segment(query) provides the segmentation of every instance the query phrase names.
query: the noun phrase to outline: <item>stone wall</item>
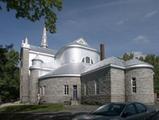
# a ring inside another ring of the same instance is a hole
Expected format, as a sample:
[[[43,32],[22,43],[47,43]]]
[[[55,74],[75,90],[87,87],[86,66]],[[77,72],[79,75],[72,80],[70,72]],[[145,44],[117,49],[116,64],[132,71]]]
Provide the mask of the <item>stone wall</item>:
[[[149,68],[138,68],[134,69],[130,69],[126,71],[126,99],[128,102],[135,101],[144,103],[149,104],[153,104],[154,102],[154,95],[153,78],[153,70]],[[136,78],[136,93],[132,92],[132,85],[131,81],[133,77]]]
[[[82,103],[93,104],[102,104],[108,102],[110,102],[110,68],[103,68],[103,69],[89,73],[85,74],[81,76],[81,91],[82,97],[81,101]]]
[[[20,75],[20,98],[21,102],[25,103],[29,102],[29,49],[27,48],[21,48],[21,60]]]
[[[39,73],[39,69],[33,68],[35,69],[31,69],[30,75],[29,88],[30,92],[29,90],[29,101],[31,104],[35,104],[38,103],[38,81]]]
[[[45,95],[40,97],[42,98],[41,101],[47,103],[59,103],[70,102],[70,101],[73,97],[73,85],[77,85],[77,97],[80,102],[81,96],[81,84],[80,77],[55,77],[53,78],[49,78],[41,80],[40,79],[39,87],[45,86]],[[64,94],[64,85],[69,85],[69,94],[67,95]]]
[[[125,102],[125,75],[124,70],[115,68],[111,68],[111,102]]]

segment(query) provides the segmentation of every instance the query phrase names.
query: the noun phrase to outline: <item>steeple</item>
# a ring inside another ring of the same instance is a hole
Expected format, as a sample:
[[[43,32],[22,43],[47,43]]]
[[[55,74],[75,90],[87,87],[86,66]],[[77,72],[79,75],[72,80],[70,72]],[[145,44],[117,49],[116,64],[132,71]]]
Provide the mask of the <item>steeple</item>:
[[[47,27],[44,27],[42,37],[41,43],[41,47],[46,48],[48,47],[47,39],[46,28]]]
[[[21,47],[22,45],[22,47],[29,48],[30,46],[28,42],[28,38],[27,37],[23,40],[22,41]]]

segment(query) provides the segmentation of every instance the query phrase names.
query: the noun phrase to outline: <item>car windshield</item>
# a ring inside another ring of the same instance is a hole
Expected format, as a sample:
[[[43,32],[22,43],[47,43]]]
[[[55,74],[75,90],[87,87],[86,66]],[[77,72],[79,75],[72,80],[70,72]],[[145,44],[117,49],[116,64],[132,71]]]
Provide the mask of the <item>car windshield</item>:
[[[102,106],[97,109],[93,114],[98,115],[114,116],[119,116],[123,110],[125,106],[125,104],[120,104],[110,103],[112,104],[104,105]]]

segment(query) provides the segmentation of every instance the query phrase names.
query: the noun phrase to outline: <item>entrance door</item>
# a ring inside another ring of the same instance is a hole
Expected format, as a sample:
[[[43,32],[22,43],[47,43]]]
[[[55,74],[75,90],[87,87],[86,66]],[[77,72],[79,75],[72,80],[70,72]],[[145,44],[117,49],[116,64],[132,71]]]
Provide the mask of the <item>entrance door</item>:
[[[73,100],[77,100],[77,85],[73,85]]]

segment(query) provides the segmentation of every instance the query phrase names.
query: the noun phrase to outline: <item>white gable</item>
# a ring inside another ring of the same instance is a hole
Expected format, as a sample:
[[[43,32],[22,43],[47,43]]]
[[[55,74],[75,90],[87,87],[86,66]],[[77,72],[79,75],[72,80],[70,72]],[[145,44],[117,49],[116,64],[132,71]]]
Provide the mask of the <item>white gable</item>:
[[[87,46],[88,46],[88,43],[82,38],[80,38],[75,41],[75,42],[82,45]]]

